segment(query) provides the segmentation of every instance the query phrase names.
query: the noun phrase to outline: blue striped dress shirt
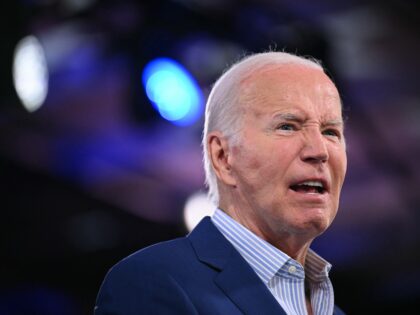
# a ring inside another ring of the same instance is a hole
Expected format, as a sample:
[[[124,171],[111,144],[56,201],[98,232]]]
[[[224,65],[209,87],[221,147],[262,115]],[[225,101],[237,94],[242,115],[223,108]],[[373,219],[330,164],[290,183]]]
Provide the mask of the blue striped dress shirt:
[[[305,268],[298,262],[256,235],[234,220],[220,209],[216,209],[212,217],[213,222],[219,230],[236,249],[250,265],[256,273],[265,284],[288,315],[307,315],[306,301],[305,296],[305,275],[306,277],[306,283],[310,289],[310,297],[313,313],[315,315],[328,315],[333,314],[334,306],[334,297],[333,288],[328,275],[331,265],[313,251],[309,249],[306,259]]]

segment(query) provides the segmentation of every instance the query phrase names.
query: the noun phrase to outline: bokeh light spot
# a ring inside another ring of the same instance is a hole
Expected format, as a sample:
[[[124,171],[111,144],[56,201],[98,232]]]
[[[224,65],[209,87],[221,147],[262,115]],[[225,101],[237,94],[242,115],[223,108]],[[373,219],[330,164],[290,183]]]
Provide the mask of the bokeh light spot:
[[[20,41],[16,46],[13,65],[13,75],[14,85],[19,98],[26,109],[30,112],[35,111],[41,107],[45,100],[48,92],[48,69],[44,50],[41,44],[37,38],[33,36],[27,36]]]
[[[214,212],[215,206],[210,200],[206,194],[202,192],[197,192],[189,197],[186,202],[184,209],[184,221],[187,228],[190,232],[205,216],[211,216]]]
[[[183,66],[174,60],[167,58],[157,58],[148,63],[144,69],[142,77],[147,96],[161,116],[165,119],[177,125],[184,126],[192,124],[199,119],[203,111],[203,98],[202,93],[195,80]]]

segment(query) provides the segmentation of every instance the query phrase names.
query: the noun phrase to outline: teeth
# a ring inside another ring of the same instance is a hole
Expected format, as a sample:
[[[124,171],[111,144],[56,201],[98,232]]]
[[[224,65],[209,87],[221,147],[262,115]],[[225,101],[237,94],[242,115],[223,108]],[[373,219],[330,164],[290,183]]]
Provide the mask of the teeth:
[[[299,186],[302,185],[317,187],[319,187],[323,188],[323,184],[319,181],[306,181],[300,184],[299,185]]]

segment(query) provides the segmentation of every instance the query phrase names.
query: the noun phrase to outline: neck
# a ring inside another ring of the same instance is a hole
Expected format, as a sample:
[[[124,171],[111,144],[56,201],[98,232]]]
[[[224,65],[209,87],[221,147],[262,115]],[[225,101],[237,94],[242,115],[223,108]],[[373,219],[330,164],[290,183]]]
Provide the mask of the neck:
[[[297,261],[304,267],[308,250],[311,243],[311,241],[305,242],[303,243],[298,241],[292,240],[288,240],[277,242],[277,244],[276,245],[272,244],[273,245],[280,250],[285,253],[292,258]]]
[[[310,245],[313,240],[310,236],[300,233],[294,233],[282,230],[280,231],[275,231],[267,225],[259,224],[254,220],[244,215],[234,207],[224,207],[222,204],[218,207],[222,210],[236,221],[242,225],[262,239],[266,241],[300,263],[303,267],[305,264],[306,256]]]

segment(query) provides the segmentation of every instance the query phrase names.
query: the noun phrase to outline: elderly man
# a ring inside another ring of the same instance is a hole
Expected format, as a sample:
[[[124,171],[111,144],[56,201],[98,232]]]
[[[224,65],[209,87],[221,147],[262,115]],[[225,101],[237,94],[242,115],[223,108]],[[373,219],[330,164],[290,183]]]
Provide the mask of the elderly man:
[[[216,83],[210,94],[207,104],[203,141],[205,168],[210,195],[218,206],[213,216],[205,219],[186,237],[152,246],[130,256],[112,268],[106,277],[98,296],[95,314],[198,314],[202,315],[269,314],[343,314],[334,304],[334,293],[328,275],[331,265],[308,248],[312,241],[329,227],[337,212],[340,193],[346,171],[346,154],[340,97],[336,88],[317,62],[282,52],[268,52],[247,57],[229,69]]]

